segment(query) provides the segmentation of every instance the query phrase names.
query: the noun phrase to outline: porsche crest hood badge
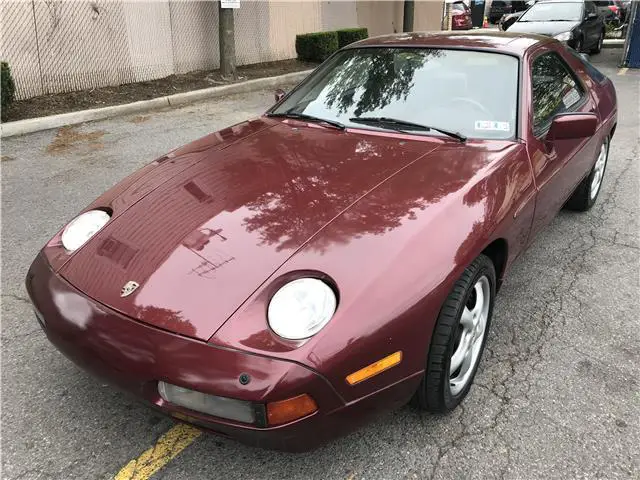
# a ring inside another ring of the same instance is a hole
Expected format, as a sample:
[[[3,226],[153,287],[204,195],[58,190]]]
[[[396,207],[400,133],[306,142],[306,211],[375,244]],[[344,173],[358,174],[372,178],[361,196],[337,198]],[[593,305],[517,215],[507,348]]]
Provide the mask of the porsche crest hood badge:
[[[133,281],[129,281],[122,287],[120,295],[122,297],[126,297],[133,293],[139,286],[138,282]]]

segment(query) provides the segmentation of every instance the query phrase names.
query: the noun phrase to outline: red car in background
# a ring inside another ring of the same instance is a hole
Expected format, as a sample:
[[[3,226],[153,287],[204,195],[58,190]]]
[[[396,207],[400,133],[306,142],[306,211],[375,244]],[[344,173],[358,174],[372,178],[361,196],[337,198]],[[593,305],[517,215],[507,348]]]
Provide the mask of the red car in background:
[[[375,414],[411,402],[419,409],[446,413],[460,404],[470,390],[490,328],[495,297],[512,264],[562,207],[588,211],[598,198],[617,121],[616,93],[611,81],[579,55],[550,37],[485,31],[410,33],[372,38],[349,45],[329,58],[264,115],[213,133],[158,158],[97,198],[43,247],[29,269],[25,283],[37,320],[51,342],[73,362],[175,418],[260,447],[305,451],[358,426]]]
[[[461,2],[456,2],[451,5],[452,11],[452,30],[468,30],[472,28],[472,21],[471,10],[465,3]]]

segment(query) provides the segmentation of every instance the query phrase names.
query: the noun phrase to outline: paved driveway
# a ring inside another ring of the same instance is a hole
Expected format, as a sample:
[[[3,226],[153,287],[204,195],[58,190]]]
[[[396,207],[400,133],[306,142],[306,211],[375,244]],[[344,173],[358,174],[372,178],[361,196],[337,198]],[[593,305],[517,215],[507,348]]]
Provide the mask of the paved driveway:
[[[263,91],[145,115],[92,123],[85,126],[38,133],[2,141],[2,477],[8,479],[86,479],[129,478],[135,463],[128,463],[159,442],[146,457],[160,456],[167,465],[152,478],[179,479],[281,479],[438,478],[443,479],[640,478],[640,333],[639,296],[640,72],[620,75],[611,50],[595,58],[617,85],[621,119],[611,147],[610,161],[597,205],[587,214],[562,212],[514,267],[499,296],[487,350],[472,391],[462,407],[448,416],[427,416],[408,407],[382,417],[364,429],[307,455],[293,455],[256,450],[210,435],[162,436],[167,431],[175,433],[172,422],[79,370],[49,344],[34,319],[22,284],[27,267],[42,244],[84,205],[128,173],[171,148],[216,129],[258,114],[271,103],[272,93]],[[154,469],[138,469],[137,478],[147,478]]]

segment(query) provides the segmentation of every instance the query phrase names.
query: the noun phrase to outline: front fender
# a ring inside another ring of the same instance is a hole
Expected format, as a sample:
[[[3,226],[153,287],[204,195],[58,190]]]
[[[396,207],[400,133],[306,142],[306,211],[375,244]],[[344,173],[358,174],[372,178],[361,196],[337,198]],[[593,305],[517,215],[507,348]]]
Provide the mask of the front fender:
[[[411,377],[418,379],[423,371],[434,325],[444,301],[464,269],[494,238],[503,238],[509,245],[510,258],[518,254],[526,243],[529,234],[535,201],[531,169],[522,144],[516,143],[492,147],[480,142],[472,150],[452,144],[438,150],[436,155],[418,162],[378,188],[334,221],[276,272],[273,277],[248,300],[210,340],[214,343],[295,361],[323,374],[347,402],[369,395],[384,387]],[[267,326],[266,310],[275,286],[294,271],[319,271],[329,276],[338,287],[340,302],[332,320],[315,337],[297,342],[288,342],[276,336]],[[346,376],[397,351],[403,351],[400,364],[362,383],[349,386]],[[359,227],[365,220],[369,222],[367,232]],[[371,228],[374,219],[380,225]]]

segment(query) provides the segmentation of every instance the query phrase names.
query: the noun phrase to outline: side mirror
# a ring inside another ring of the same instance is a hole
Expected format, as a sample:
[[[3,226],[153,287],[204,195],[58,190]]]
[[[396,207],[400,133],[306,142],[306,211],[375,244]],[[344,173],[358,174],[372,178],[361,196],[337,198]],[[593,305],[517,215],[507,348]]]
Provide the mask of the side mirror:
[[[275,99],[276,103],[281,101],[280,100],[286,95],[286,93],[285,91],[281,89],[277,89],[274,94]]]
[[[596,13],[589,13],[586,15],[586,19],[589,20],[595,19],[598,18],[598,14]]]
[[[566,114],[560,114],[554,117],[546,137],[546,142],[549,144],[557,140],[568,139],[575,139],[589,137],[594,135],[598,124],[598,119],[596,115],[592,113],[568,113]]]

